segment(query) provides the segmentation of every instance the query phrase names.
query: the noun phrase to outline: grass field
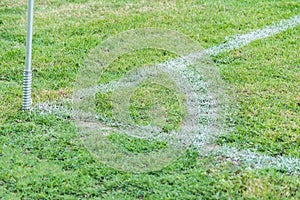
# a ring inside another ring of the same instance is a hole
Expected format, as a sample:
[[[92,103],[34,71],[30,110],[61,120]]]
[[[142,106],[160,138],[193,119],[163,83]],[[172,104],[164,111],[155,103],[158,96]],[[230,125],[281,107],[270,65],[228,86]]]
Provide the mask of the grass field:
[[[180,158],[170,165],[158,171],[143,173],[133,173],[116,170],[96,160],[84,146],[76,131],[76,127],[68,112],[56,113],[22,112],[22,84],[25,56],[27,0],[1,0],[0,5],[0,182],[0,199],[247,199],[300,199],[300,179],[299,174],[273,168],[259,168],[221,156],[205,156],[192,149],[185,152]],[[151,27],[175,30],[195,40],[205,49],[227,42],[232,37],[253,31],[300,14],[300,2],[296,0],[245,0],[241,1],[227,0],[222,1],[195,0],[169,1],[105,0],[101,1],[85,0],[45,0],[35,2],[33,50],[33,106],[47,102],[62,102],[71,98],[77,74],[84,65],[89,52],[111,36],[131,29]],[[241,150],[250,150],[262,155],[274,157],[282,156],[300,160],[300,25],[272,36],[252,42],[246,46],[216,55],[211,57],[228,89],[227,94],[232,100],[232,109],[226,115],[226,126],[230,127],[230,132],[219,137],[216,145],[223,145]],[[150,83],[144,83],[134,94],[130,102],[132,117],[137,124],[144,124],[151,120],[147,113],[152,104],[161,103],[160,99],[165,98],[167,102],[164,106],[171,111],[166,111],[167,121],[164,125],[164,130],[177,129],[185,109],[180,107],[181,97],[174,98],[174,93],[158,85],[151,87]],[[155,49],[146,49],[123,55],[112,63],[112,67],[107,70],[99,83],[104,83],[118,79],[129,70],[145,63],[149,64],[158,63],[176,57],[172,53]],[[110,136],[110,140],[126,150],[137,153],[164,148],[165,143],[141,141],[116,134]],[[108,117],[112,117],[109,95],[98,94],[97,112]]]

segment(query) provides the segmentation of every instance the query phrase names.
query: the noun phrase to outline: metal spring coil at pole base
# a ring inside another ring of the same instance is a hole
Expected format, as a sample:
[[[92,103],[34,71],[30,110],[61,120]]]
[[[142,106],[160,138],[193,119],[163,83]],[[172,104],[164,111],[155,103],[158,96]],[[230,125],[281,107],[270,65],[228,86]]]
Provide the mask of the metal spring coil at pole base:
[[[23,91],[23,111],[27,111],[30,110],[31,102],[31,92],[32,76],[32,71],[25,70],[24,73]]]

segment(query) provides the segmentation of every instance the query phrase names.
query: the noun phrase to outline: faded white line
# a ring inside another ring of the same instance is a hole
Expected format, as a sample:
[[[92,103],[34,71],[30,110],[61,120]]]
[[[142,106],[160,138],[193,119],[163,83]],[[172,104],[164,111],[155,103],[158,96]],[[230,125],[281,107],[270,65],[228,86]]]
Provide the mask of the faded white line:
[[[261,154],[253,152],[249,150],[241,150],[224,146],[217,149],[211,150],[211,155],[219,155],[224,156],[232,160],[237,161],[241,161],[249,165],[254,168],[274,168],[280,170],[282,169],[287,171],[290,173],[300,174],[300,159],[296,158],[286,157],[281,156],[279,157],[274,157]],[[245,46],[254,41],[272,36],[285,31],[289,29],[294,28],[300,24],[300,16],[298,15],[289,19],[283,20],[279,22],[261,29],[247,33],[247,34],[237,36],[225,43],[217,46],[214,46],[208,49],[204,50],[204,52],[212,56],[238,48]],[[164,63],[158,64],[167,67],[175,67],[182,66],[182,64],[192,64],[196,60],[203,55],[203,52],[197,52],[188,55],[184,58],[173,59]],[[102,90],[113,90],[118,86],[118,82],[114,82],[109,85],[102,85]],[[44,111],[52,112],[52,106],[45,109],[45,105],[39,108],[44,107]],[[199,141],[195,142],[195,146],[199,146]],[[57,107],[54,107],[54,112],[57,111]],[[187,62],[186,63],[182,60],[183,59]]]
[[[288,157],[282,156],[273,157],[268,155],[262,154],[249,150],[240,150],[236,148],[232,147],[223,146],[213,151],[208,155],[220,156],[231,161],[237,162],[241,162],[247,165],[252,168],[262,169],[269,168],[273,168],[273,169],[285,171],[292,174],[300,174],[300,160],[296,158],[292,157]]]
[[[300,24],[300,15],[298,15],[287,19],[266,27],[265,28],[256,30],[243,35],[239,35],[231,39],[227,42],[223,44],[217,45],[219,46],[214,46],[206,50],[205,51],[210,55],[217,55],[221,53],[229,51],[247,45],[253,41],[269,37],[285,31],[288,29],[294,28]]]
[[[296,26],[300,25],[300,15],[299,15],[283,20],[279,22],[261,29],[255,30],[243,35],[238,35],[231,39],[226,43],[211,47],[207,49],[202,52],[195,52],[188,55],[182,58],[178,58],[172,59],[163,63],[157,64],[163,66],[170,68],[174,67],[175,68],[184,68],[187,64],[192,64],[198,59],[203,57],[203,54],[207,54],[213,56],[238,48],[245,46],[256,40],[266,38],[296,27]],[[118,87],[118,81],[108,83],[107,85],[100,85],[104,90],[110,88],[111,91]]]

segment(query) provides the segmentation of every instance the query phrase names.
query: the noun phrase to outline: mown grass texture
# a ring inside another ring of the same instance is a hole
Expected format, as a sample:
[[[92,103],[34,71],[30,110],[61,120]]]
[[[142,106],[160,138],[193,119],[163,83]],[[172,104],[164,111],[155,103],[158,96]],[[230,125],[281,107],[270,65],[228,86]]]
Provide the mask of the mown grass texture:
[[[119,171],[102,164],[85,149],[77,135],[75,127],[68,115],[60,116],[54,114],[26,113],[21,112],[22,83],[25,54],[26,0],[2,0],[0,4],[0,137],[0,199],[91,199],[95,198],[112,199],[257,199],[300,199],[299,186],[299,175],[291,175],[272,169],[244,169],[242,163],[229,162],[221,157],[205,157],[192,150],[187,151],[183,156],[171,165],[159,171],[139,174]],[[231,0],[219,1],[192,0],[180,1],[136,1],[132,0],[110,1],[69,1],[48,0],[35,2],[35,9],[33,51],[33,104],[70,97],[76,77],[90,50],[110,36],[130,29],[148,27],[160,27],[179,31],[197,41],[205,48],[225,42],[231,36],[248,32],[299,14],[300,5],[299,1],[286,0],[276,1],[267,0],[261,1],[235,1]],[[236,108],[228,116],[228,125],[234,126],[231,132],[219,138],[218,145],[224,144],[242,149],[252,149],[267,155],[275,156],[280,155],[300,158],[300,104],[300,62],[299,58],[300,46],[300,26],[269,38],[256,41],[245,47],[212,57],[228,87]],[[161,62],[175,56],[170,53],[151,49],[125,55],[114,63],[120,67],[107,70],[102,82],[108,82],[118,78],[134,66]],[[164,147],[161,143],[148,144],[112,134],[111,139],[130,151],[140,152]],[[135,92],[137,98],[132,100],[133,108],[133,115],[137,117],[137,122],[143,123],[141,104],[142,90]],[[170,98],[168,102],[174,102],[168,108],[178,111],[168,116],[174,117],[169,128],[175,130],[181,115],[175,99]],[[158,95],[165,89],[158,87]],[[110,104],[104,104],[108,109]],[[151,101],[145,96],[145,100]]]

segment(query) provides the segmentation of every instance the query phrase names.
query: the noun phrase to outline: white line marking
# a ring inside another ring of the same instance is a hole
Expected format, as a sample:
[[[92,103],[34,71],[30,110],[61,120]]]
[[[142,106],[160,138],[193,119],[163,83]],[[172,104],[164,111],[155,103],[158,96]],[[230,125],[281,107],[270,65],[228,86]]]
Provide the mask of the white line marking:
[[[243,47],[256,40],[266,38],[287,30],[288,29],[296,27],[300,24],[300,14],[289,19],[283,20],[279,22],[261,29],[255,30],[257,31],[252,31],[246,34],[237,36],[225,43],[220,45],[211,47],[205,50],[204,49],[204,53],[214,56],[234,49]],[[185,68],[187,64],[191,64],[200,57],[203,57],[203,52],[194,52],[182,58],[171,59],[162,63],[157,64],[163,66],[170,68],[174,67],[180,69],[178,67]],[[119,81],[113,81],[109,83],[101,86],[104,90],[107,89],[114,90],[118,85]],[[96,86],[94,89],[98,87]]]
[[[279,156],[275,157],[270,156],[251,151],[252,150],[246,149],[248,150],[240,150],[236,148],[232,147],[223,146],[211,152],[211,155],[220,156],[227,158],[229,160],[237,162],[242,162],[252,168],[262,169],[267,168],[273,168],[277,170],[283,170],[289,173],[294,174],[299,174],[300,176],[300,159],[299,159],[292,157]]]
[[[239,35],[231,39],[227,42],[223,44],[217,45],[219,46],[214,46],[206,50],[206,52],[210,55],[215,55],[232,50],[236,48],[239,48],[243,46],[247,45],[251,42],[256,40],[266,38],[295,27],[299,25],[300,23],[300,15],[298,15],[287,19],[266,27],[265,28],[256,30],[243,35]]]
[[[219,148],[218,148],[211,151],[211,155],[215,155],[224,156],[231,159],[235,161],[241,161],[248,164],[253,168],[274,168],[279,170],[282,169],[288,171],[289,173],[300,174],[300,159],[296,158],[279,156],[281,157],[274,157],[261,154],[253,152],[249,150],[241,150],[224,146]],[[247,34],[237,36],[225,43],[203,50],[208,54],[214,56],[231,50],[245,46],[254,41],[272,36],[285,31],[288,29],[294,28],[300,24],[300,16],[298,15],[289,19],[283,20],[279,22],[261,29],[247,33]],[[203,52],[198,52],[190,54],[183,58],[189,63],[193,63],[193,61],[197,59],[199,55],[203,55]],[[37,106],[45,112],[54,113],[58,111],[58,107],[49,107],[44,104]],[[169,62],[170,67],[178,65],[181,66],[183,62],[181,57],[178,59],[172,59],[172,62],[168,61],[164,63],[161,63],[161,65],[168,65]],[[107,85],[105,89],[111,89],[117,86],[115,82],[111,85]],[[199,142],[195,142],[196,146],[198,146]]]

